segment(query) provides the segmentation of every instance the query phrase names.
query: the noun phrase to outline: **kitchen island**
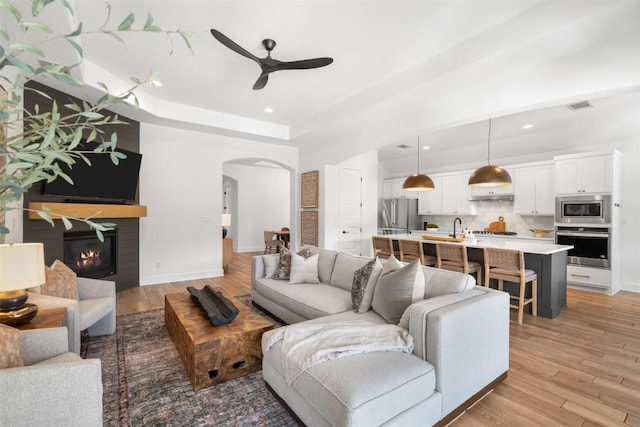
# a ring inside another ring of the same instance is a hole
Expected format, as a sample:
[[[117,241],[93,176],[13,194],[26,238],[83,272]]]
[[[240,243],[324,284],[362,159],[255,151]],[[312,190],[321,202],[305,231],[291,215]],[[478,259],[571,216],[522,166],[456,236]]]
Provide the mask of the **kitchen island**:
[[[466,240],[462,242],[442,242],[466,246],[469,260],[484,264],[483,248],[498,248],[511,249],[523,251],[524,255],[526,268],[536,271],[538,278],[538,316],[549,318],[555,318],[566,305],[567,251],[574,247],[567,245],[558,245],[548,241],[533,241],[529,239],[507,238],[488,235],[484,235],[474,240]],[[398,239],[408,239],[422,241],[425,254],[436,256],[435,245],[440,241],[425,239],[419,234],[396,234],[383,237],[391,237],[394,243],[394,249],[398,250]],[[516,289],[514,284],[505,282],[505,290]],[[497,287],[492,281],[491,286]],[[426,231],[424,235],[430,235]]]

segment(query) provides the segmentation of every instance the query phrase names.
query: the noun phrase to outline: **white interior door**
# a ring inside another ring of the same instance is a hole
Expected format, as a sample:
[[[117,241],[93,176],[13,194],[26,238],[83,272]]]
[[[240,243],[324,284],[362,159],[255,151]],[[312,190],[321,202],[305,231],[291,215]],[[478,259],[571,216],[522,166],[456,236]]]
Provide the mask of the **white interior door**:
[[[342,167],[340,171],[339,220],[338,238],[339,244],[339,250],[345,252],[357,255],[361,255],[362,251],[361,246],[362,222],[362,170]]]

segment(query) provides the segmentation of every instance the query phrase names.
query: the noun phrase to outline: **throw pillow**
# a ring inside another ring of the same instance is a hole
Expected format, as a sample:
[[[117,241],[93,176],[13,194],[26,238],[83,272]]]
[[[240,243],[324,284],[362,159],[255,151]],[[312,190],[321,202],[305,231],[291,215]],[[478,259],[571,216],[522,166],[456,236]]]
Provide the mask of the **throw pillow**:
[[[265,255],[262,257],[265,269],[265,273],[264,277],[268,279],[268,278],[272,278],[278,267],[280,260],[279,255],[275,254],[271,255]]]
[[[371,307],[375,286],[383,269],[382,264],[378,258],[372,260],[354,272],[353,282],[352,286],[351,295],[353,306],[353,310],[357,313],[366,313]]]
[[[18,367],[24,366],[19,350],[19,330],[15,328],[2,324],[0,324],[0,369]]]
[[[45,266],[45,282],[42,286],[41,293],[43,294],[65,298],[79,300],[77,280],[76,273],[62,262],[57,260],[51,265],[51,269]]]
[[[272,276],[273,279],[282,280],[289,280],[290,276],[291,264],[291,252],[288,248],[283,247],[280,252],[279,263],[275,271]],[[309,248],[305,248],[298,252],[298,254],[305,258],[311,257],[311,252]]]
[[[375,289],[372,304],[373,310],[386,320],[389,324],[398,324],[404,311],[413,303],[423,299],[425,282],[421,264],[418,259],[396,270],[381,274]]]
[[[291,253],[291,266],[289,284],[304,283],[319,283],[318,274],[318,263],[319,255],[317,254],[313,255],[308,258],[302,256],[294,253]]]

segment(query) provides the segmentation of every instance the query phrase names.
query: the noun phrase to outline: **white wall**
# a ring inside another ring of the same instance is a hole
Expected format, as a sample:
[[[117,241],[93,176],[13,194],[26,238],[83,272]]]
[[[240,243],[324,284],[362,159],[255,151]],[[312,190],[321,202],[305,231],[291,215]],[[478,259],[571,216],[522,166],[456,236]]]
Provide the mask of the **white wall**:
[[[291,228],[290,211],[291,196],[290,181],[290,171],[280,168],[262,167],[225,163],[223,167],[223,174],[237,180],[237,210],[231,214],[237,223],[232,223],[235,238],[234,243],[234,252],[248,252],[264,250],[263,230],[279,230],[283,227]]]
[[[298,148],[262,143],[141,122],[141,140],[140,149],[143,156],[140,178],[140,203],[148,206],[148,217],[140,219],[140,283],[144,285],[217,276],[222,276],[222,242],[221,227],[223,163],[244,158],[261,158],[279,163],[291,169],[297,174]]]

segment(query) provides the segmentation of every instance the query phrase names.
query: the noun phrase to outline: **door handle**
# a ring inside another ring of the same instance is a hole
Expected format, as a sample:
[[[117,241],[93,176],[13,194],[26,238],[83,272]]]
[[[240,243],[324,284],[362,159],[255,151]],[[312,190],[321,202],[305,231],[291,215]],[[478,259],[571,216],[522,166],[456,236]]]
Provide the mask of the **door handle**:
[[[343,229],[342,234],[348,234],[348,232],[344,230]]]

